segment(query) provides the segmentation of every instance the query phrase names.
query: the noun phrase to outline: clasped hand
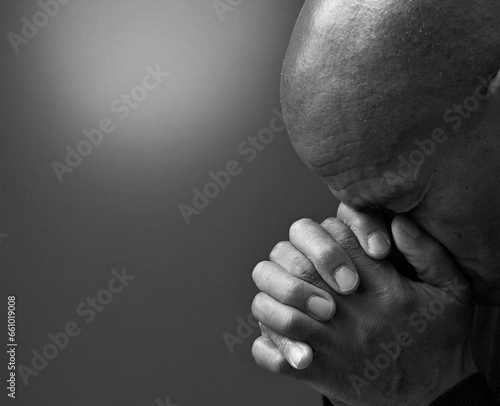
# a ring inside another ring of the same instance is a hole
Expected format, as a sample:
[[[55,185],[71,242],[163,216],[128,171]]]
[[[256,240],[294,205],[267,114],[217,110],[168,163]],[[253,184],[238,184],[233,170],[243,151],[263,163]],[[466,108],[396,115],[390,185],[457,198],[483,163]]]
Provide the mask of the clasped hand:
[[[342,203],[336,218],[327,219],[321,225],[307,219],[294,223],[290,230],[290,241],[278,243],[271,252],[269,261],[259,263],[254,269],[253,278],[260,292],[253,301],[252,312],[261,325],[262,335],[254,343],[252,352],[257,364],[271,372],[307,382],[337,405],[426,405],[459,382],[477,371],[471,355],[469,331],[470,287],[444,247],[404,216],[396,216],[391,225],[394,244],[415,269],[419,281],[407,280],[386,258],[391,249],[391,237],[380,217],[355,211]]]

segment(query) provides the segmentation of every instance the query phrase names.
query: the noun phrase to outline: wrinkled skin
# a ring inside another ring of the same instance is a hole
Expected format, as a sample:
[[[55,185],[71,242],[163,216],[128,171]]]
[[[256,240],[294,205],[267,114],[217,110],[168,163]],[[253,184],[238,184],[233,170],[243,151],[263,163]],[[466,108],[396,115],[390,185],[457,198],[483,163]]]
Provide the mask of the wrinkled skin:
[[[295,28],[286,57],[282,77],[282,101],[284,118],[294,147],[307,166],[320,175],[339,199],[353,208],[382,207],[397,213],[409,213],[414,221],[449,249],[462,269],[471,280],[475,300],[482,304],[500,304],[500,177],[494,175],[500,173],[500,96],[492,88],[487,101],[480,101],[480,107],[461,120],[460,126],[454,129],[455,122],[446,122],[443,115],[449,108],[486,89],[477,75],[487,78],[500,70],[500,2],[491,0],[481,0],[476,2],[444,0],[438,3],[430,0],[402,1],[352,0],[312,0],[306,2]],[[418,148],[414,142],[430,139],[434,130],[439,128],[446,132],[447,140],[436,147],[414,176],[400,177],[389,186],[384,174],[388,171],[398,176],[399,155],[407,159]]]
[[[261,292],[253,303],[253,313],[262,323],[263,335],[254,343],[253,354],[258,364],[272,372],[306,381],[338,405],[400,405],[427,404],[476,370],[469,348],[469,299],[465,290],[462,298],[447,305],[414,344],[405,347],[398,358],[368,385],[353,385],[352,374],[363,377],[365,363],[380,354],[380,344],[389,342],[408,326],[408,316],[442,294],[442,278],[458,277],[466,285],[460,271],[465,273],[476,303],[500,305],[500,196],[498,190],[500,167],[500,76],[493,78],[500,69],[500,2],[492,0],[465,1],[396,0],[307,0],[292,36],[282,75],[282,103],[285,122],[295,149],[306,165],[321,177],[350,214],[349,222],[341,212],[338,220],[329,220],[323,224],[331,239],[318,250],[319,225],[306,221],[292,227],[289,242],[281,243],[272,251],[270,261],[257,265],[253,277]],[[396,218],[392,226],[396,245],[416,269],[420,283],[401,276],[402,270],[379,260],[387,256],[369,252],[367,228],[388,233],[377,219],[362,212],[369,208],[404,214],[422,229],[413,240],[402,232],[404,221]],[[407,160],[438,129],[446,134],[411,172],[400,170],[401,157]],[[342,262],[356,268],[358,279],[352,290],[341,292],[333,276]],[[331,301],[333,310],[319,318],[307,305],[310,296],[319,296]],[[466,112],[463,105],[475,97],[478,107]],[[297,362],[297,346],[304,357]],[[300,234],[311,237],[301,241]]]
[[[256,284],[263,291],[255,298],[252,308],[254,316],[262,323],[263,335],[254,343],[253,354],[258,364],[272,372],[308,382],[336,405],[425,405],[456,384],[476,371],[470,350],[468,314],[470,302],[470,287],[445,249],[431,237],[401,216],[392,221],[396,245],[416,269],[421,282],[412,281],[400,275],[389,262],[372,260],[364,251],[360,243],[366,234],[363,230],[356,230],[357,235],[350,229],[372,220],[344,207],[339,219],[327,219],[320,226],[311,220],[300,220],[290,230],[290,242],[277,244],[270,256],[271,261],[261,263],[255,268],[253,276]],[[315,270],[335,269],[341,249],[350,257],[359,275],[360,283],[357,293],[341,296],[328,286]],[[319,295],[336,304],[337,312],[326,320],[311,317],[307,304],[310,296],[317,296],[321,288],[331,296]],[[307,354],[310,345],[314,350],[314,361],[304,359],[292,369],[291,348],[298,345]],[[366,373],[368,361],[381,367]],[[390,348],[391,360],[384,348]]]

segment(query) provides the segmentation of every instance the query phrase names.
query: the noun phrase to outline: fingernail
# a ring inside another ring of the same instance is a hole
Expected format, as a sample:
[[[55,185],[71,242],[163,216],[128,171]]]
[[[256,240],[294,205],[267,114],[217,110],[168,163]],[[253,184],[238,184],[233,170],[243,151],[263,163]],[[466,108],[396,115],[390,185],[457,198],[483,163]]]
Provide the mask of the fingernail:
[[[267,334],[267,330],[265,326],[260,322],[258,323],[262,334],[264,335]]]
[[[298,346],[294,345],[290,350],[289,355],[289,359],[292,365],[295,369],[301,369],[302,365],[301,364],[304,359],[305,352]]]
[[[317,296],[313,296],[307,301],[307,306],[308,310],[318,318],[322,320],[328,320],[331,318],[333,310],[333,303],[323,298]]]
[[[351,269],[346,266],[342,266],[334,273],[334,278],[338,285],[340,290],[344,292],[352,290],[355,286],[357,282],[357,276]]]
[[[374,233],[369,237],[368,242],[368,246],[370,253],[375,254],[382,254],[386,252],[390,247],[389,241],[387,239],[383,234],[379,233]]]

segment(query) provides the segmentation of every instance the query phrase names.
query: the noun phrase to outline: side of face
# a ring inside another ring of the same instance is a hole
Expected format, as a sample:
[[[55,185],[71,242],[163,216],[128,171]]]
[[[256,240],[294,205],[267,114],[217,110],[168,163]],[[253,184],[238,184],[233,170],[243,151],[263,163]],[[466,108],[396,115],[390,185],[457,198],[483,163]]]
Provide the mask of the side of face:
[[[355,0],[308,0],[297,22],[285,60],[281,87],[283,114],[294,147],[307,166],[323,178],[337,198],[354,207],[384,207],[395,212],[417,212],[422,226],[457,255],[464,246],[476,247],[460,224],[466,224],[471,231],[470,221],[473,217],[481,229],[486,220],[483,212],[472,216],[467,211],[482,203],[475,180],[479,169],[464,170],[464,153],[470,153],[470,131],[483,117],[479,114],[471,119],[457,132],[450,130],[449,141],[410,176],[402,177],[389,184],[384,176],[388,171],[396,175],[403,159],[407,159],[417,147],[416,142],[429,138],[436,128],[450,129],[443,115],[452,106],[465,100],[477,88],[479,75],[485,77],[500,66],[500,55],[494,54],[500,47],[499,36],[491,34],[487,26],[496,27],[500,14],[500,5],[495,1],[485,0],[476,2],[444,0],[438,3],[430,0],[403,1]],[[480,265],[467,263],[467,273],[484,281],[485,272]],[[439,184],[445,184],[452,199],[440,199]],[[462,205],[465,210],[458,215],[455,204]],[[484,137],[475,131],[474,143]],[[464,235],[464,240],[456,242],[458,233]],[[439,202],[440,208],[424,202]],[[452,217],[444,213],[455,212]],[[442,227],[454,222],[454,226]]]

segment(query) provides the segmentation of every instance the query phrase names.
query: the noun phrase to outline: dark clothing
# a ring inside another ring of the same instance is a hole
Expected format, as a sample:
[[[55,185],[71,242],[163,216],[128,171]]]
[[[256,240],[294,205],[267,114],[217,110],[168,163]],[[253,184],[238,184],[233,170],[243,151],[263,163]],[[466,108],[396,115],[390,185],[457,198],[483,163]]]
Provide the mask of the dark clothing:
[[[485,378],[482,372],[471,376],[445,393],[429,405],[414,405],[417,406],[498,406],[492,395]],[[323,406],[330,406],[332,405],[325,397]]]
[[[479,373],[471,376],[445,393],[433,402],[432,402],[430,406],[496,406],[497,404],[493,397],[483,374]]]

